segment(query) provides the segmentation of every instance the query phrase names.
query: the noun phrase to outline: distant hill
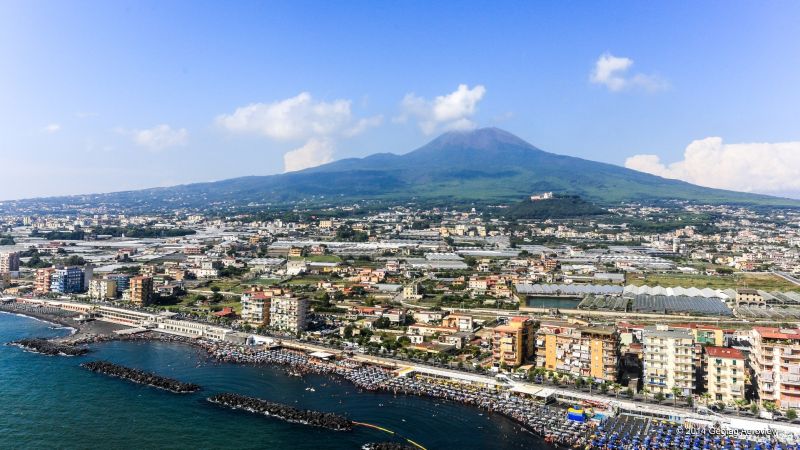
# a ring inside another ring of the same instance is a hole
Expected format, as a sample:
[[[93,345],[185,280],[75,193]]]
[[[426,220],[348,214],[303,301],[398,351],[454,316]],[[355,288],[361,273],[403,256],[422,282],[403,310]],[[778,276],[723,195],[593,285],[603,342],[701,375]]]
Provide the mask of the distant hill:
[[[512,219],[553,219],[578,218],[606,214],[607,211],[588,202],[575,195],[556,195],[551,198],[538,200],[532,200],[528,198],[509,207],[503,214],[503,216]]]
[[[470,131],[456,131],[445,133],[422,147],[403,155],[380,153],[359,159],[351,158],[296,172],[266,176],[250,176],[220,181],[115,193],[71,197],[70,201],[89,205],[110,204],[136,208],[225,207],[238,205],[291,202],[306,199],[324,199],[329,202],[350,202],[368,199],[392,201],[422,200],[449,204],[469,202],[515,202],[535,192],[552,191],[560,194],[575,195],[599,205],[630,201],[686,200],[705,203],[780,206],[798,207],[800,201],[767,196],[700,187],[682,181],[667,179],[609,164],[545,152],[507,132],[496,128],[486,128]],[[53,198],[52,202],[63,202],[66,198]]]

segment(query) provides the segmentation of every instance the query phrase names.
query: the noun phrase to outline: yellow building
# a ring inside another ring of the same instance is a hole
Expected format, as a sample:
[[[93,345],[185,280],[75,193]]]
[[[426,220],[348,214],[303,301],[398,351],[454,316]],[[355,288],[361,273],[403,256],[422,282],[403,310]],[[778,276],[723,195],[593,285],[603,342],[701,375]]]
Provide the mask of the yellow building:
[[[705,351],[705,375],[705,387],[712,400],[732,405],[738,400],[744,400],[746,379],[744,354],[739,349],[711,346],[706,346]]]
[[[528,359],[534,356],[534,322],[530,318],[524,317],[512,317],[507,325],[498,326],[493,329],[492,344],[493,359],[495,363],[512,367],[516,367],[521,365]]]
[[[617,349],[618,339],[614,327],[597,327],[578,325],[558,321],[541,323],[536,335],[536,366],[552,371],[614,382],[617,378]]]

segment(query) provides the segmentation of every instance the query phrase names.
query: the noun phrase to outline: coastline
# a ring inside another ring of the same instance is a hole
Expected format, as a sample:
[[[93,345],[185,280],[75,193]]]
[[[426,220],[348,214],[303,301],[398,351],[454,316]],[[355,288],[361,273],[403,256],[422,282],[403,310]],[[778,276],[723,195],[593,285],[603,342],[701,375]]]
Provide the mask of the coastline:
[[[432,378],[422,373],[401,377],[393,369],[367,361],[348,358],[333,360],[315,357],[305,351],[284,347],[269,349],[265,347],[249,347],[229,342],[162,333],[151,330],[136,334],[124,335],[113,333],[114,329],[123,329],[128,327],[100,321],[80,323],[78,335],[52,339],[61,341],[66,345],[78,345],[114,341],[155,341],[186,344],[204,351],[208,357],[220,362],[248,365],[280,366],[291,375],[301,376],[307,373],[314,373],[347,380],[359,389],[443,400],[499,414],[527,432],[542,438],[547,445],[591,449],[605,449],[607,439],[616,439],[617,431],[624,431],[631,416],[621,415],[605,419],[602,423],[576,422],[566,418],[567,405],[549,406],[533,399],[507,395],[483,387],[460,384],[447,378]],[[661,446],[663,437],[671,435],[691,436],[709,444],[711,450],[721,449],[714,440],[720,433],[716,428],[669,422],[653,417],[641,419],[635,439],[654,438]],[[613,443],[617,449],[638,449],[633,442]],[[13,314],[50,322],[51,320],[30,316],[23,311],[15,310]],[[658,435],[652,435],[651,425],[659,430]],[[778,436],[769,436],[768,441],[778,442]],[[91,326],[98,323],[106,325]]]
[[[70,330],[70,337],[78,332],[77,323],[72,323],[66,320],[46,314],[36,314],[32,312],[25,312],[3,309],[0,305],[0,314],[14,315],[27,318],[49,324],[56,328],[66,329]]]

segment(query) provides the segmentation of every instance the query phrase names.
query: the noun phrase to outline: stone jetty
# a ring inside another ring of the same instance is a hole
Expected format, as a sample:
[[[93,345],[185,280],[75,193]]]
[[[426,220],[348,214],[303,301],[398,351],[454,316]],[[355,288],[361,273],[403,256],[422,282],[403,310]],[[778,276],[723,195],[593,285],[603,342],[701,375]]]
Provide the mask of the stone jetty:
[[[209,402],[230,408],[244,410],[256,414],[260,414],[281,419],[288,422],[320,427],[337,431],[348,431],[352,429],[353,423],[345,417],[337,414],[310,410],[304,410],[278,403],[271,402],[261,399],[230,393],[224,393],[207,398]]]
[[[33,338],[28,339],[23,339],[9,343],[29,351],[47,355],[60,356],[78,356],[86,354],[89,350],[86,348],[67,345],[45,339]]]
[[[81,364],[81,366],[94,372],[117,377],[137,383],[147,385],[175,393],[191,393],[199,390],[200,386],[196,384],[183,382],[136,369],[127,367],[104,361],[94,361]]]
[[[361,447],[364,450],[417,450],[413,446],[395,442],[379,442],[375,443],[368,443]]]

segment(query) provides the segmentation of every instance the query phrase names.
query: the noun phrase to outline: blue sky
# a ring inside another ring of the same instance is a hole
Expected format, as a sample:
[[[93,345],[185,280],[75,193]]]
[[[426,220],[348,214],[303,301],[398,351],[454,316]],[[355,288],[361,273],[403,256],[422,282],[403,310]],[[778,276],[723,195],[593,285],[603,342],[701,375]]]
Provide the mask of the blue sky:
[[[800,195],[800,43],[800,3],[796,2],[380,2],[288,1],[284,2],[118,1],[0,1],[0,157],[1,199],[110,191],[283,172],[330,160],[379,152],[406,153],[448,129],[498,125],[547,151],[613,163],[706,185],[794,196]]]

